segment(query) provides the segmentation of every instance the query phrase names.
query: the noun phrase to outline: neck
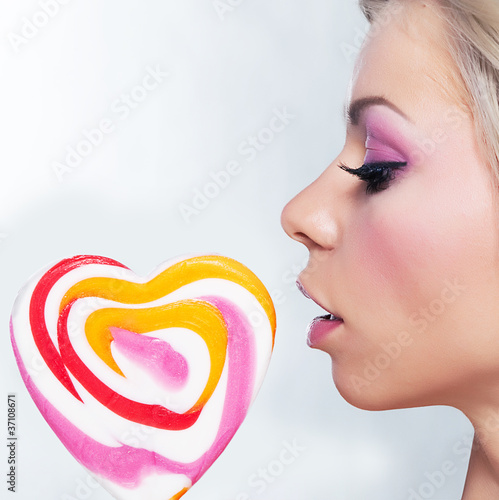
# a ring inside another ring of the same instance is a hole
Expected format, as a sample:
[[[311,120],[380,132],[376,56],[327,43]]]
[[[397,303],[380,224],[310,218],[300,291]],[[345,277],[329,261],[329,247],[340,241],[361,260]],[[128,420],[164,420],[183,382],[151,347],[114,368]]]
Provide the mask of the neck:
[[[467,414],[475,430],[475,435],[462,500],[495,500],[499,498],[499,408],[489,408],[484,410]]]

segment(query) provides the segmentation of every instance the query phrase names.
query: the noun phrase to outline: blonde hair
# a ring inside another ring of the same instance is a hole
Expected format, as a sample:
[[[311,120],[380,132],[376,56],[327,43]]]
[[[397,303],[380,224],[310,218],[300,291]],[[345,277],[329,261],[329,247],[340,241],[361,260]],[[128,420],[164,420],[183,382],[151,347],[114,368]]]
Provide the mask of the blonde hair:
[[[486,158],[489,162],[499,185],[499,0],[435,0],[448,27],[448,48],[457,64],[466,90],[468,104],[475,122],[477,139]],[[366,18],[372,23],[384,9],[401,0],[359,0],[360,6]]]

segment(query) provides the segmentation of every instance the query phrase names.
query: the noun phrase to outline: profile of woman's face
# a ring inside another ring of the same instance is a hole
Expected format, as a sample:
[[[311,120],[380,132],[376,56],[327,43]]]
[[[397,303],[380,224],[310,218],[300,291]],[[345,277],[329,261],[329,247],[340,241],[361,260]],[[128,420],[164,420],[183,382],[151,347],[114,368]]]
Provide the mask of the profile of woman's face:
[[[298,279],[307,293],[328,312],[344,321],[318,320],[309,335],[309,345],[327,352],[332,357],[334,382],[346,401],[364,409],[383,409],[442,404],[465,408],[473,401],[496,397],[499,372],[499,223],[496,214],[493,178],[479,145],[471,115],[465,104],[454,61],[444,48],[445,26],[432,2],[415,1],[385,12],[380,27],[374,24],[356,64],[349,100],[350,115],[344,148],[322,175],[287,204],[282,215],[283,228],[292,238],[306,245],[310,253],[309,263]],[[341,163],[351,168],[382,162],[395,166],[391,179],[373,183],[338,167]]]

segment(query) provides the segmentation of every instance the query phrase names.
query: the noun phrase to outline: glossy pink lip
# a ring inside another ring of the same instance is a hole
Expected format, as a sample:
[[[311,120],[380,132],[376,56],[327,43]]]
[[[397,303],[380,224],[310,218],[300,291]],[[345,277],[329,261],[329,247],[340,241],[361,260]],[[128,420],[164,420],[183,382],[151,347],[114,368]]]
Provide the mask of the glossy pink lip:
[[[331,313],[317,317],[309,324],[307,334],[307,342],[310,347],[315,347],[334,329],[343,323],[343,319],[327,310],[312,296],[308,292],[299,279],[295,283],[304,296],[312,300],[322,308]]]
[[[308,327],[307,338],[307,343],[310,347],[314,348],[318,347],[321,342],[330,334],[338,327],[343,324],[343,320],[336,320],[328,319],[327,316],[319,316],[312,321]]]
[[[300,291],[306,298],[311,299],[313,300],[311,296],[310,296],[305,288],[299,279],[296,280],[296,285],[297,287]]]
[[[296,280],[296,285],[303,295],[307,298],[312,300],[313,301],[323,309],[335,317],[335,319],[342,319],[339,315],[332,311],[326,308],[317,300],[313,297],[303,285],[299,279]]]

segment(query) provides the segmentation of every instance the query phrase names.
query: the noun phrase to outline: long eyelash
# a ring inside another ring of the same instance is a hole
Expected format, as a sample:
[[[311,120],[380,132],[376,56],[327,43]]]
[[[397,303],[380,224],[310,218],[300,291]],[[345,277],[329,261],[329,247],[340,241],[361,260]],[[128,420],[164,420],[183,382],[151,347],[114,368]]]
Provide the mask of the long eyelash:
[[[366,190],[366,194],[373,194],[388,188],[390,183],[394,178],[394,171],[402,168],[406,166],[408,162],[375,162],[371,163],[367,163],[358,168],[351,168],[342,163],[337,166],[347,172],[358,177],[363,181],[367,183]]]

